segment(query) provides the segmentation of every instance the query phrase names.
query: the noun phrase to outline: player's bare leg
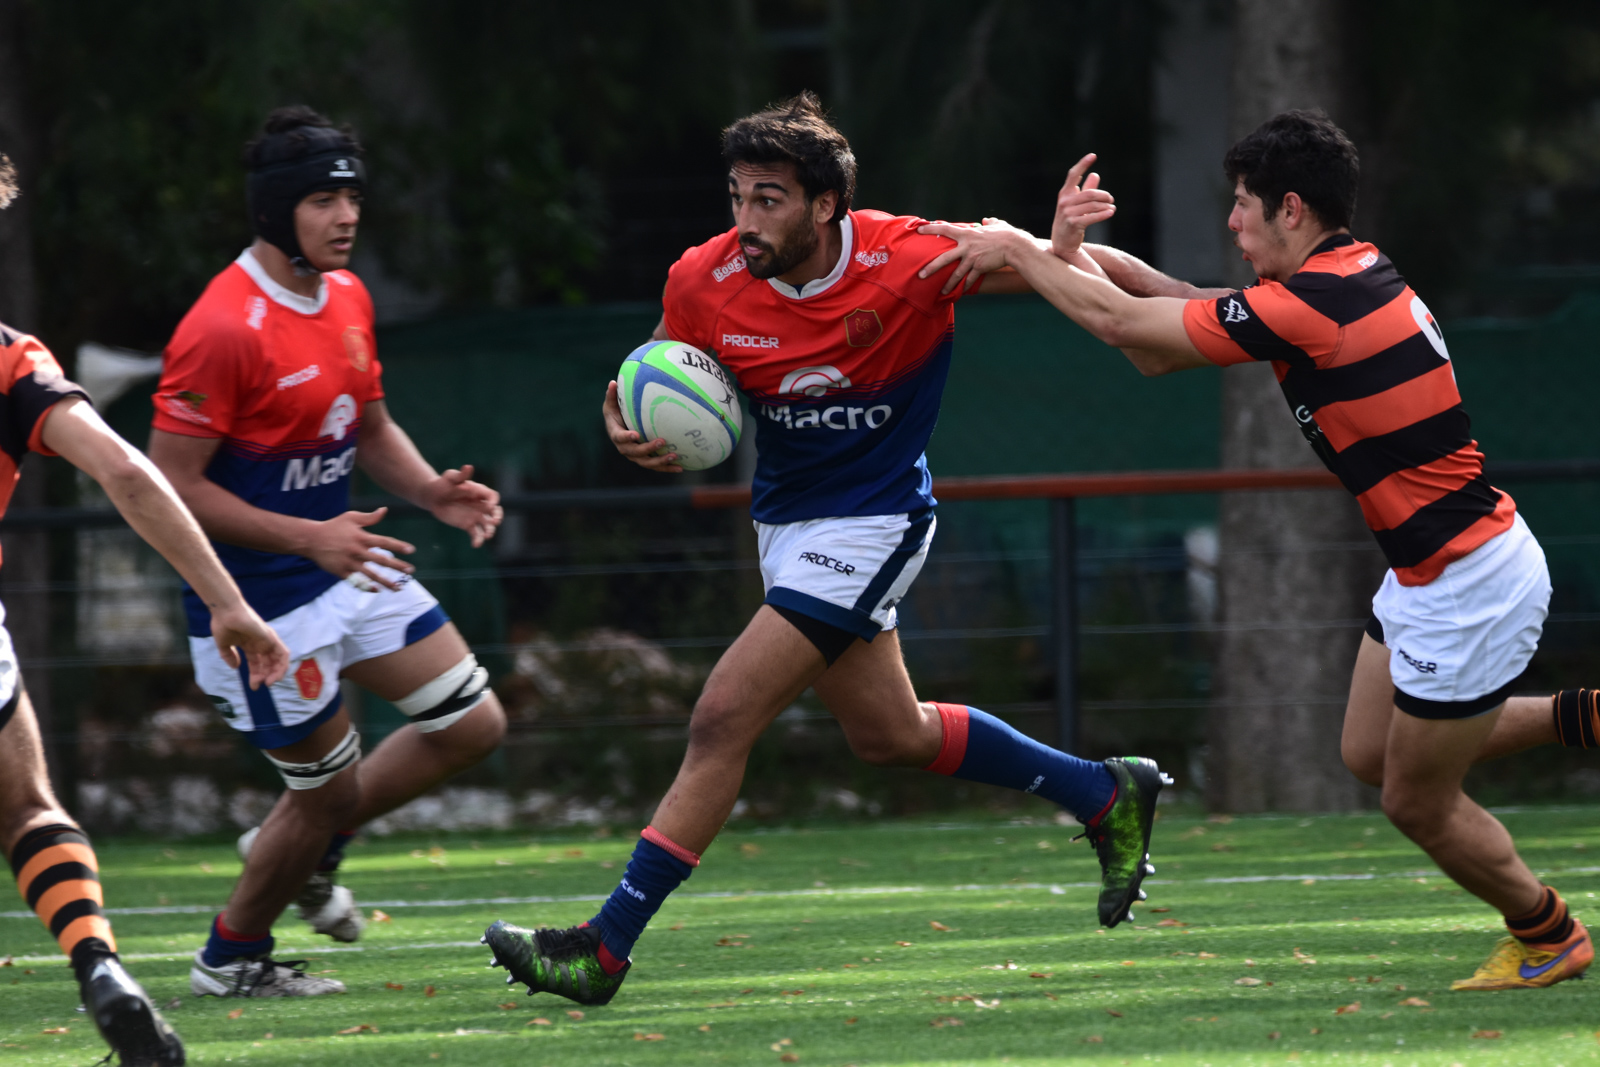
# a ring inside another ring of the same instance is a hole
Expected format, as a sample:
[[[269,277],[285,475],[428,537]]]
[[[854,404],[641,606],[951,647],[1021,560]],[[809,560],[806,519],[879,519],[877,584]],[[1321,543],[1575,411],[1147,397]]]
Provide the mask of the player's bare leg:
[[[442,730],[422,733],[411,723],[390,734],[358,767],[361,800],[346,827],[353,828],[398,808],[461,771],[479,763],[500,744],[507,724],[502,707],[493,692],[487,689],[482,700],[463,717]],[[354,663],[344,669],[343,675],[385,700],[398,701],[444,673],[468,656],[469,649],[454,624],[447,624],[425,638],[393,653]]]
[[[48,927],[61,914],[79,915],[55,934],[77,977],[84,1009],[123,1063],[176,1065],[185,1062],[182,1044],[119,960],[110,924],[103,916],[96,858],[86,836],[58,802],[51,788],[36,718],[26,693],[18,693],[14,711],[0,729],[0,842],[18,880],[18,886]]]
[[[854,755],[875,765],[927,767],[938,757],[943,738],[942,719],[935,705],[918,701],[898,644],[898,630],[881,633],[870,643],[857,639],[813,685],[818,695],[841,726]]]
[[[1369,635],[1363,635],[1351,681],[1341,745],[1344,762],[1357,778],[1370,785],[1383,785],[1385,757],[1393,718],[1404,713],[1394,708],[1394,687],[1389,667],[1390,651]],[[1549,697],[1514,697],[1508,700],[1472,762],[1483,762],[1559,741]]]
[[[703,852],[723,826],[737,800],[750,750],[775,717],[789,706],[828,668],[815,646],[772,609],[764,604],[713,670],[691,716],[688,749],[675,781],[652,817],[651,826],[673,842],[696,855]]]

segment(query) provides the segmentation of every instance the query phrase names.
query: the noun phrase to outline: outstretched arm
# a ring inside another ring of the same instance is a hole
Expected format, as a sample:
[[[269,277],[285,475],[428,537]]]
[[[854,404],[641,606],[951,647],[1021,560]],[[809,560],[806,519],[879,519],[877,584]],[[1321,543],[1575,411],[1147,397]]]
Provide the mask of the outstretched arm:
[[[131,527],[178,571],[200,597],[211,613],[213,637],[225,662],[236,667],[239,661],[235,648],[245,651],[252,688],[275,683],[286,671],[290,655],[280,639],[245,602],[239,590],[218,559],[193,516],[155,465],[108,427],[89,403],[71,396],[50,408],[41,436],[45,447],[67,459],[99,484]]]
[[[1047,300],[1106,344],[1120,348],[1140,372],[1148,376],[1212,364],[1193,345],[1183,325],[1184,300],[1170,297],[1139,298],[1126,293],[1104,277],[1079,268],[1042,247],[1034,237],[999,220],[987,220],[981,229],[935,224],[921,228],[923,232],[950,237],[957,246],[924,268],[930,274],[958,260],[957,274],[972,270],[987,271],[1003,266],[1013,266]]]
[[[498,492],[472,480],[472,464],[437,474],[421,455],[414,443],[390,416],[384,401],[376,400],[365,404],[358,441],[357,462],[380,487],[429,511],[442,522],[468,532],[474,549],[493,537],[503,517]]]

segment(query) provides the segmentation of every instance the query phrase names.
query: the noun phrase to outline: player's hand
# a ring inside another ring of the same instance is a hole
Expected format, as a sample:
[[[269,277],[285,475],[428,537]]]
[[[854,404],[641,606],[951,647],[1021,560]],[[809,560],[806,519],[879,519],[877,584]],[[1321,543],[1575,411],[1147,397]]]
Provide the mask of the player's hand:
[[[639,434],[627,428],[622,417],[618,396],[618,384],[614,379],[608,385],[605,399],[602,406],[602,414],[608,435],[618,452],[636,464],[646,469],[667,473],[681,473],[684,469],[677,464],[678,454],[665,450],[666,441],[660,438],[647,443],[642,442]]]
[[[1088,153],[1069,170],[1066,180],[1058,195],[1051,234],[1051,252],[1063,259],[1073,256],[1081,248],[1087,228],[1109,219],[1116,213],[1114,199],[1110,193],[1099,188],[1099,173],[1089,173],[1085,180],[1084,174],[1097,158],[1094,153]]]
[[[981,227],[968,224],[930,223],[919,228],[919,233],[947,237],[955,242],[955,247],[945,251],[921,269],[918,277],[927,278],[953,263],[957,265],[942,289],[942,294],[949,294],[964,282],[969,289],[978,283],[983,275],[1009,265],[1008,254],[1019,247],[1019,241],[1036,247],[1035,238],[1001,219],[985,218]]]
[[[232,668],[237,669],[240,659],[238,650],[242,649],[247,662],[250,689],[273,685],[286,674],[290,660],[289,651],[277,634],[249,605],[241,601],[236,606],[211,611],[212,636],[224,661]]]
[[[425,490],[431,512],[439,521],[470,533],[472,548],[480,547],[495,534],[503,519],[499,493],[487,486],[472,480],[474,467],[468,463],[461,468],[444,471]]]
[[[414,565],[396,557],[415,552],[414,546],[394,538],[368,532],[367,528],[382,520],[388,509],[381,507],[372,512],[349,511],[315,525],[311,544],[303,554],[325,570],[342,578],[359,573],[390,590],[398,590],[398,583],[384,576],[379,567],[408,574],[414,573]]]

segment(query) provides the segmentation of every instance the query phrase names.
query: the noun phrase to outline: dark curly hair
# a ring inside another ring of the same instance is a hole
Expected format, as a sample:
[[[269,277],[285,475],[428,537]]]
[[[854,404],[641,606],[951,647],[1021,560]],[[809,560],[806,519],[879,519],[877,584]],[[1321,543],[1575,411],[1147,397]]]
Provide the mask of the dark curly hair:
[[[809,201],[830,190],[838,194],[838,203],[830,222],[841,219],[851,206],[856,185],[856,160],[844,135],[831,124],[816,93],[809,90],[737,121],[722,131],[723,156],[727,164],[792,164]]]
[[[1246,190],[1262,200],[1265,220],[1273,220],[1286,194],[1294,191],[1328,230],[1346,229],[1351,225],[1356,207],[1359,176],[1358,151],[1345,133],[1320,110],[1288,110],[1271,118],[1231,148],[1224,159],[1224,171],[1231,184],[1242,181]]]
[[[291,105],[274,109],[267,115],[260,133],[246,144],[243,154],[244,167],[253,170],[264,165],[295,158],[311,150],[313,139],[302,134],[285,138],[277,136],[307,129],[327,129],[342,134],[345,142],[340,148],[359,158],[365,153],[349,124],[337,128],[330,119],[306,105]],[[327,138],[315,138],[318,151],[327,147]]]
[[[0,209],[7,207],[16,198],[19,193],[18,179],[16,170],[10,159],[4,153],[0,153]]]

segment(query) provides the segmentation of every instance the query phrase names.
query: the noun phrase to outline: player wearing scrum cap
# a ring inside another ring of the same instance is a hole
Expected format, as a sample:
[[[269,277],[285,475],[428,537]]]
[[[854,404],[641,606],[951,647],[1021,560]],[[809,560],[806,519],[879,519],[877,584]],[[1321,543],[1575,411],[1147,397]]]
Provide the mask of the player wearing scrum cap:
[[[1082,246],[1084,228],[1113,214],[1114,203],[1092,178],[1078,187],[1092,155],[1074,168],[1058,198],[1053,255],[1040,255],[1040,242],[996,219],[979,229],[934,225],[923,230],[955,239],[956,247],[929,264],[928,273],[959,260],[952,282],[973,272],[1014,267],[1060,310],[1125,356],[1144,374],[1269,361],[1307,443],[1356,499],[1389,564],[1354,665],[1342,739],[1343,760],[1359,779],[1381,787],[1384,813],[1452,879],[1502,914],[1508,933],[1473,975],[1452,983],[1456,991],[1546,987],[1584,974],[1595,956],[1590,936],[1557,892],[1530,872],[1503,824],[1463,792],[1463,778],[1472,763],[1546,742],[1592,745],[1595,735],[1593,690],[1569,690],[1551,699],[1510,697],[1538,645],[1552,589],[1543,552],[1509,495],[1487,482],[1440,325],[1385,255],[1351,234],[1360,165],[1351,140],[1321,112],[1287,111],[1270,119],[1228,151],[1223,168],[1235,187],[1229,227],[1260,282],[1242,290],[1198,291],[1114,250]]]
[[[377,484],[469,534],[475,548],[493,536],[502,516],[497,493],[471,479],[472,468],[435,472],[387,412],[374,345],[372,303],[360,281],[348,271],[365,182],[360,145],[309,107],[276,109],[245,153],[254,243],[210,284],[170,341],[156,403],[150,453],[189,505],[252,606],[277,626],[292,654],[292,668],[279,683],[256,692],[199,637],[208,632],[209,610],[192,589],[184,592],[197,682],[227,719],[276,765],[288,788],[261,827],[240,839],[246,868],[191,969],[194,992],[227,996],[312,995],[344,991],[341,983],[273,962],[271,926],[292,900],[315,929],[345,942],[358,938],[363,920],[348,890],[331,880],[352,831],[479,761],[496,747],[504,732],[504,712],[458,631],[402,558],[413,546],[369,530],[385,513],[348,511],[350,474],[358,462]],[[342,677],[397,705],[411,719],[362,761],[358,735],[340,701]]]
[[[1047,747],[975,707],[919,701],[902,660],[895,611],[921,569],[935,531],[934,504],[924,451],[934,426],[953,348],[954,296],[917,273],[943,246],[916,233],[923,220],[852,208],[856,158],[812,93],[734,122],[723,134],[734,228],[685,253],[670,271],[655,339],[680,341],[717,353],[751,402],[759,445],[752,512],[759,538],[766,602],[713,670],[692,714],[688,751],[676,779],[641,836],[621,882],[591,922],[566,930],[530,930],[498,922],[484,936],[512,980],[585,1003],[609,1002],[627,973],[632,946],[664,900],[691,872],[734,808],[750,750],[763,731],[808,688],[814,688],[861,759],[1027,791],[1059,805],[1085,824],[1102,868],[1099,920],[1110,927],[1126,919],[1147,873],[1149,836],[1162,777],[1152,761],[1129,757],[1093,763]],[[679,471],[660,440],[643,442],[622,423],[614,381],[604,399],[603,417],[617,450],[647,470]],[[988,292],[1026,289],[1014,273],[987,277]]]
[[[207,611],[206,640],[211,652],[233,669],[252,693],[281,679],[288,666],[288,650],[245,600],[176,493],[151,462],[116,435],[99,417],[82,389],[64,377],[52,354],[36,339],[0,324],[0,515],[10,500],[26,452],[62,456],[98,482],[129,524],[181,573]],[[77,977],[84,1009],[123,1066],[177,1067],[185,1062],[184,1046],[121,963],[109,919],[105,918],[96,855],[87,837],[56,800],[49,782],[38,723],[26,693],[0,605],[0,840],[22,896],[55,937]],[[0,209],[16,195],[16,171],[0,153]]]

